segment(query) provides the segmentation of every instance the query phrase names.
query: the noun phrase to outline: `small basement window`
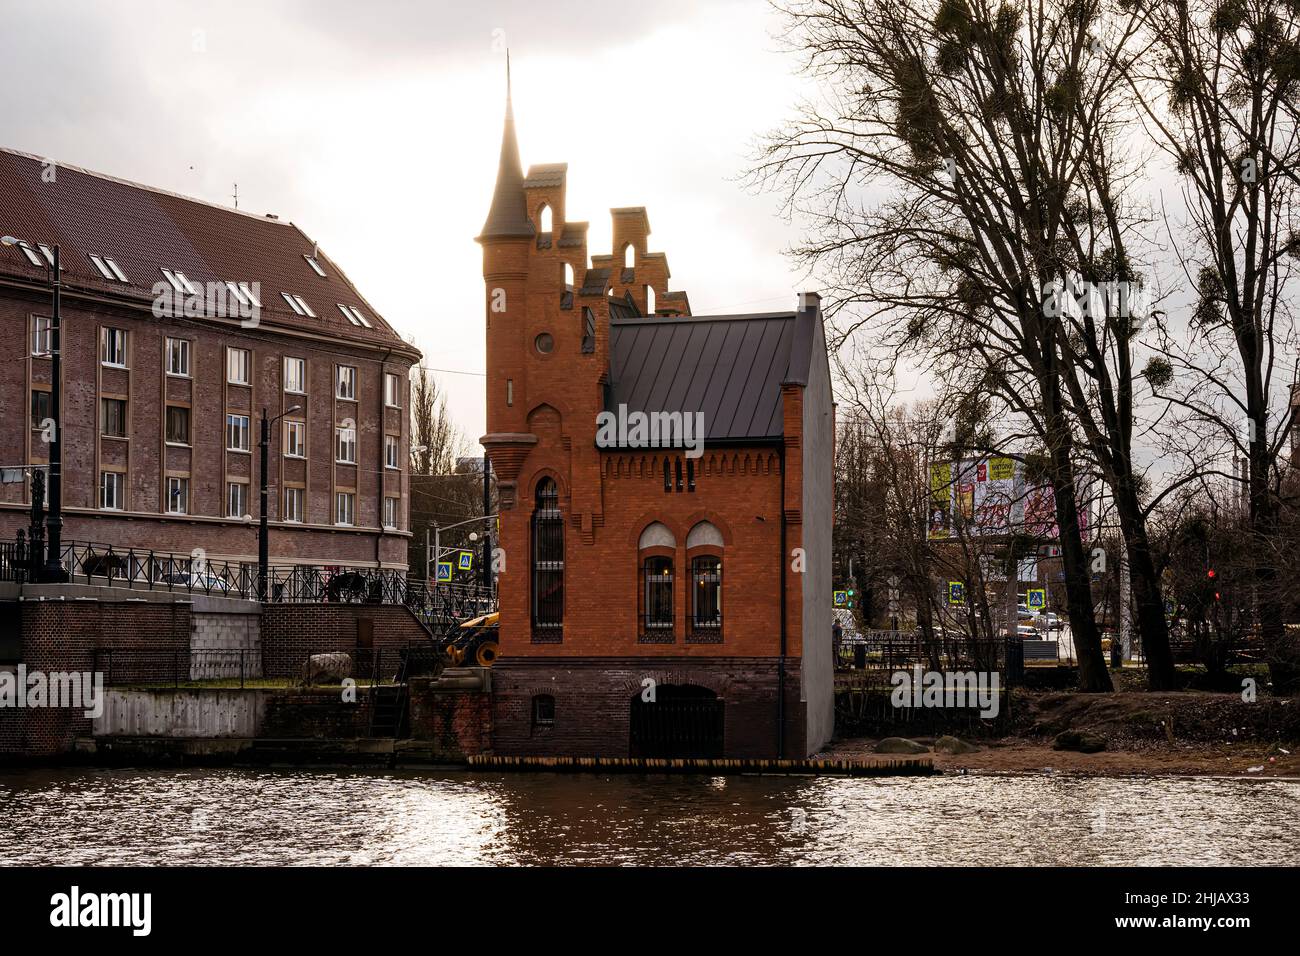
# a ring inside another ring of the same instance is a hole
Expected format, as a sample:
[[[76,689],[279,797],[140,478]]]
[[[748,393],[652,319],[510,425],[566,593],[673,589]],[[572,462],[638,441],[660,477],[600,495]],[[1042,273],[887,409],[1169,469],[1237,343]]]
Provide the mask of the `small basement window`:
[[[540,694],[532,697],[532,725],[533,729],[553,727],[555,721],[555,700],[553,696],[548,694]]]

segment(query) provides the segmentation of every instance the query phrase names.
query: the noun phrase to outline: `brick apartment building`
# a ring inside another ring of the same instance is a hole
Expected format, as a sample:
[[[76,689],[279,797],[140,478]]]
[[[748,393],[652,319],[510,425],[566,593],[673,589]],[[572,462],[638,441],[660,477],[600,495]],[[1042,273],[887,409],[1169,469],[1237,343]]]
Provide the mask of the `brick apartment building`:
[[[186,554],[203,547],[209,561],[256,562],[259,479],[257,457],[262,409],[282,418],[271,433],[269,474],[270,562],[405,568],[407,561],[408,372],[420,356],[364,299],[340,269],[294,224],[183,197],[9,150],[0,150],[0,233],[21,239],[22,246],[0,247],[0,333],[8,360],[0,394],[0,466],[44,464],[51,383],[49,271],[52,247],[61,246],[63,539]],[[9,541],[28,524],[29,486],[11,473],[0,489],[0,540]]]
[[[505,566],[500,578],[500,658],[493,671],[493,743],[496,753],[661,756],[804,756],[820,749],[832,732],[831,542],[834,411],[818,296],[806,293],[793,312],[693,317],[685,293],[668,291],[668,259],[648,248],[649,221],[644,208],[613,209],[613,253],[588,257],[587,224],[566,219],[566,165],[521,167],[508,98],[499,172],[481,242],[487,323],[487,449],[497,476]],[[625,412],[703,414],[705,440],[699,458],[680,447],[643,447],[630,430],[614,447],[599,438],[598,415]]]

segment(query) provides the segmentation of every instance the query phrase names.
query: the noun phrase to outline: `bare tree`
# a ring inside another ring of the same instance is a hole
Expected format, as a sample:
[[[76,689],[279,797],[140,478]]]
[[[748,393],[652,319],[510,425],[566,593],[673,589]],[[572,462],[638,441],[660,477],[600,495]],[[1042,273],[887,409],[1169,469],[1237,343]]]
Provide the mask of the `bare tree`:
[[[445,397],[436,380],[423,365],[412,370],[411,404],[412,424],[411,462],[413,475],[451,474],[455,469],[457,459],[467,453],[468,446],[463,435],[448,413]]]
[[[1043,307],[1063,278],[1110,281],[1130,270],[1125,243],[1135,215],[1121,200],[1123,175],[1114,146],[1123,75],[1115,63],[1135,29],[1134,16],[1108,0],[1058,0],[1037,4],[969,0],[790,0],[791,40],[806,55],[807,70],[826,80],[827,105],[808,104],[790,126],[769,136],[754,171],[756,181],[788,191],[790,212],[811,221],[811,236],[794,255],[830,283],[830,309],[851,317],[839,330],[844,337],[865,336],[896,360],[905,358],[938,375],[951,391],[998,405],[994,415],[1045,447],[1060,536],[1069,616],[1079,656],[1081,690],[1111,689],[1090,598],[1090,562],[1083,548],[1076,494],[1080,469],[1097,469],[1131,500],[1125,531],[1140,543],[1144,518],[1130,451],[1132,365],[1116,311],[1099,322],[1066,322]],[[1172,675],[1159,593],[1146,560],[1132,570],[1146,578],[1139,594],[1153,686],[1167,686]],[[1096,32],[1105,16],[1119,42],[1098,45]]]
[[[1182,0],[1149,4],[1147,53],[1133,63],[1129,74],[1150,131],[1181,177],[1187,229],[1169,225],[1176,242],[1198,300],[1188,329],[1164,324],[1164,352],[1146,368],[1150,380],[1177,401],[1184,413],[1176,421],[1185,452],[1204,470],[1245,482],[1255,565],[1253,594],[1238,588],[1237,599],[1257,605],[1257,622],[1270,653],[1275,688],[1300,689],[1300,670],[1285,663],[1283,619],[1289,583],[1282,577],[1283,475],[1279,463],[1293,424],[1287,387],[1297,346],[1292,305],[1298,293],[1295,262],[1300,253],[1300,211],[1297,207],[1300,163],[1300,6],[1293,0]],[[1228,476],[1221,463],[1228,454],[1245,458],[1244,474]]]

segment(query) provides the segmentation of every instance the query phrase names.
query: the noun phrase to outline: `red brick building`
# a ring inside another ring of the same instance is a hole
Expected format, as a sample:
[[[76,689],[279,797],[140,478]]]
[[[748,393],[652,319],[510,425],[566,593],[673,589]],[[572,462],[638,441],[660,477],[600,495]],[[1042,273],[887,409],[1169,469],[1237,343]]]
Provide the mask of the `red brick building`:
[[[270,442],[270,552],[272,564],[312,563],[402,568],[407,565],[408,371],[420,355],[377,314],[333,261],[293,223],[194,200],[9,150],[0,150],[0,233],[23,241],[0,249],[0,346],[8,359],[0,396],[0,466],[18,466],[47,461],[45,429],[51,385],[49,264],[54,244],[62,249],[62,407],[64,540],[184,553],[203,548],[209,561],[256,562],[259,476],[257,462],[261,410],[281,418]],[[10,541],[28,523],[29,487],[22,481],[0,485],[0,540]]]
[[[565,164],[534,166],[523,175],[508,103],[498,179],[482,235],[487,331],[487,435],[482,439],[498,476],[504,568],[500,577],[500,658],[493,670],[494,749],[501,754],[801,756],[818,751],[832,733],[831,536],[834,413],[818,295],[804,294],[793,312],[693,317],[685,293],[668,290],[668,259],[648,247],[649,221],[644,208],[614,208],[612,253],[588,256],[586,223],[567,220]],[[679,442],[655,437],[702,416],[703,437],[673,431]],[[626,425],[609,441],[609,415]]]

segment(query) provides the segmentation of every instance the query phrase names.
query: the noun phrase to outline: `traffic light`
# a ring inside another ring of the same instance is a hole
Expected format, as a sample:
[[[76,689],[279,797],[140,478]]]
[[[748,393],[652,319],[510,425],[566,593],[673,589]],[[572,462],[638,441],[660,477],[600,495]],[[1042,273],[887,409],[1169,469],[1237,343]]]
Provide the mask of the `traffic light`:
[[[1207,579],[1214,579],[1216,576],[1216,572],[1213,568],[1207,569]]]

